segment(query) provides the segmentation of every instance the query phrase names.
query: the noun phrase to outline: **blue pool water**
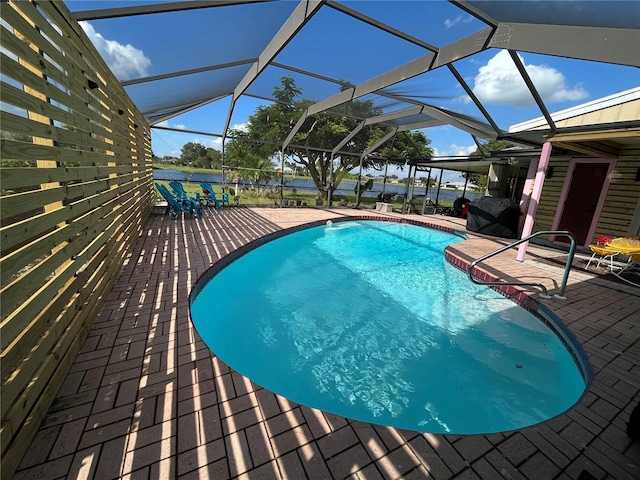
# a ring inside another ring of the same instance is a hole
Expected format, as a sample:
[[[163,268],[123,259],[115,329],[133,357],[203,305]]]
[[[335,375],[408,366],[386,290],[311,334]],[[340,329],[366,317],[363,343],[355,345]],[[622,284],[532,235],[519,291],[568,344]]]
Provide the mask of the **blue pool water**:
[[[453,234],[403,223],[370,221],[350,221],[307,229],[273,240],[235,260],[202,285],[197,285],[190,309],[196,329],[211,350],[235,370],[252,379],[256,383],[298,403],[363,421],[434,433],[486,433],[510,430],[535,424],[568,410],[581,396],[587,386],[573,357],[554,333],[538,318],[486,287],[477,285],[443,259],[444,246],[463,240]]]

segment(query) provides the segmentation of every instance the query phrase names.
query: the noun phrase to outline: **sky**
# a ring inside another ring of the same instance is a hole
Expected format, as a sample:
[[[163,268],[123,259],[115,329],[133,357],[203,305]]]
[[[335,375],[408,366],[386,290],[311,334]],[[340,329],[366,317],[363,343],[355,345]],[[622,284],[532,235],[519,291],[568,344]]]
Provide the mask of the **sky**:
[[[126,80],[257,56],[276,28],[296,4],[280,1],[278,6],[261,6],[265,13],[244,15],[242,26],[234,25],[234,18],[226,18],[221,8],[212,16],[205,10],[150,16],[82,22],[82,26],[118,79]],[[425,50],[397,39],[331,9],[324,7],[279,54],[276,61],[321,75],[358,84],[425,54]],[[637,68],[523,52],[517,53],[550,112],[555,112],[640,85],[640,75]],[[493,49],[456,61],[454,66],[502,129],[542,115],[521,78],[508,52],[504,50]],[[439,1],[396,2],[390,10],[388,2],[342,2],[432,45],[443,46],[485,28],[484,24],[448,3]],[[395,93],[483,120],[483,116],[445,67],[390,87]],[[203,107],[161,122],[159,126],[203,132],[222,133],[231,102],[228,96]],[[469,134],[451,126],[424,129],[437,156],[466,156],[478,148]],[[158,156],[179,156],[183,144],[197,142],[216,149],[221,149],[221,137],[163,131],[154,129],[152,133],[152,150]],[[296,76],[296,82],[303,90],[303,97],[318,101],[337,92],[336,85],[304,76]],[[287,74],[286,70],[268,66],[261,78],[253,83],[247,92],[262,97],[270,96],[281,75]],[[232,128],[241,128],[258,106],[270,103],[256,98],[243,97],[236,103],[230,123]],[[208,80],[204,77],[191,85],[182,76],[179,80],[163,82],[163,93],[175,95],[179,101]],[[66,2],[71,10],[126,5],[133,2],[110,2],[70,0]],[[616,7],[631,15],[640,14],[640,2],[618,2]],[[153,98],[145,98],[140,87],[132,86],[126,89],[135,101],[139,98],[153,103]],[[242,77],[245,66],[223,71],[230,81]],[[222,71],[209,72],[210,83],[220,82]],[[194,36],[199,40],[198,50],[184,42]],[[545,5],[540,2],[522,2],[521,10],[528,6]],[[450,182],[460,178],[457,173],[447,175]],[[609,11],[613,2],[592,2],[609,5]],[[267,21],[267,15],[273,16],[274,22]],[[388,105],[389,112],[399,106]],[[367,37],[367,44],[363,46],[361,39]]]

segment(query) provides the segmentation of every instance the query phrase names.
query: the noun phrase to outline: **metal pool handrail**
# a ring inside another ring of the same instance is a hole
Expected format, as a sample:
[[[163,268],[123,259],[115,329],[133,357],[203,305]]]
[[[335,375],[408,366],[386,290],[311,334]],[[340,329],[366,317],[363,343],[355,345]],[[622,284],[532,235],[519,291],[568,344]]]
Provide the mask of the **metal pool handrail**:
[[[516,286],[536,286],[542,289],[543,293],[540,294],[540,297],[547,298],[551,298],[546,287],[543,284],[534,282],[487,282],[476,279],[472,276],[473,268],[479,263],[487,259],[522,243],[526,242],[535,237],[542,235],[546,235],[565,236],[570,238],[571,243],[567,260],[559,292],[553,296],[559,299],[566,299],[564,294],[569,273],[574,256],[576,247],[576,242],[573,234],[568,231],[539,231],[489,253],[473,261],[467,269],[467,273],[470,280],[477,284],[491,286],[507,285]]]

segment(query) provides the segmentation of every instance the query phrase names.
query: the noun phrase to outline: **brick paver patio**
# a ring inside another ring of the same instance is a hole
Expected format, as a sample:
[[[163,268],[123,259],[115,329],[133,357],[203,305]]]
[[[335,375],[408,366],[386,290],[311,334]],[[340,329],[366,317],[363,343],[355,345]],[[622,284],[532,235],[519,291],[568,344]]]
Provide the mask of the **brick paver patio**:
[[[571,272],[566,300],[544,300],[566,323],[582,343],[592,363],[595,377],[588,393],[580,403],[566,413],[534,427],[501,434],[460,436],[425,434],[353,421],[293,403],[256,385],[221,362],[199,338],[190,322],[188,298],[195,281],[216,261],[250,241],[284,228],[346,215],[379,215],[372,211],[354,210],[228,208],[220,212],[206,212],[203,220],[152,215],[68,375],[14,479],[114,478],[307,479],[560,479],[640,479],[640,442],[632,442],[624,431],[631,409],[640,399],[640,289],[604,281],[584,272]],[[553,292],[561,280],[562,270],[537,264],[531,257],[519,264],[513,250],[488,260],[487,269],[500,278],[526,278],[546,284]],[[505,243],[471,234],[469,239],[449,249],[454,256],[467,262]],[[441,216],[405,216],[424,222],[464,229],[463,221]]]

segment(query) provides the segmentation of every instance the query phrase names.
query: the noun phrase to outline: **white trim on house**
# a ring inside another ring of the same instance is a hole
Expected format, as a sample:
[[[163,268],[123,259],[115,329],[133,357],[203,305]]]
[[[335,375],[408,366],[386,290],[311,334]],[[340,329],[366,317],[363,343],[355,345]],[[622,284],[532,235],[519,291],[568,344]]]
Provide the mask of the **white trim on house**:
[[[551,118],[556,122],[565,120],[626,103],[640,99],[640,87],[636,87],[631,89],[620,92],[579,105],[568,108],[551,114]],[[548,128],[547,120],[542,116],[513,125],[509,127],[509,133],[514,133],[541,128]]]

